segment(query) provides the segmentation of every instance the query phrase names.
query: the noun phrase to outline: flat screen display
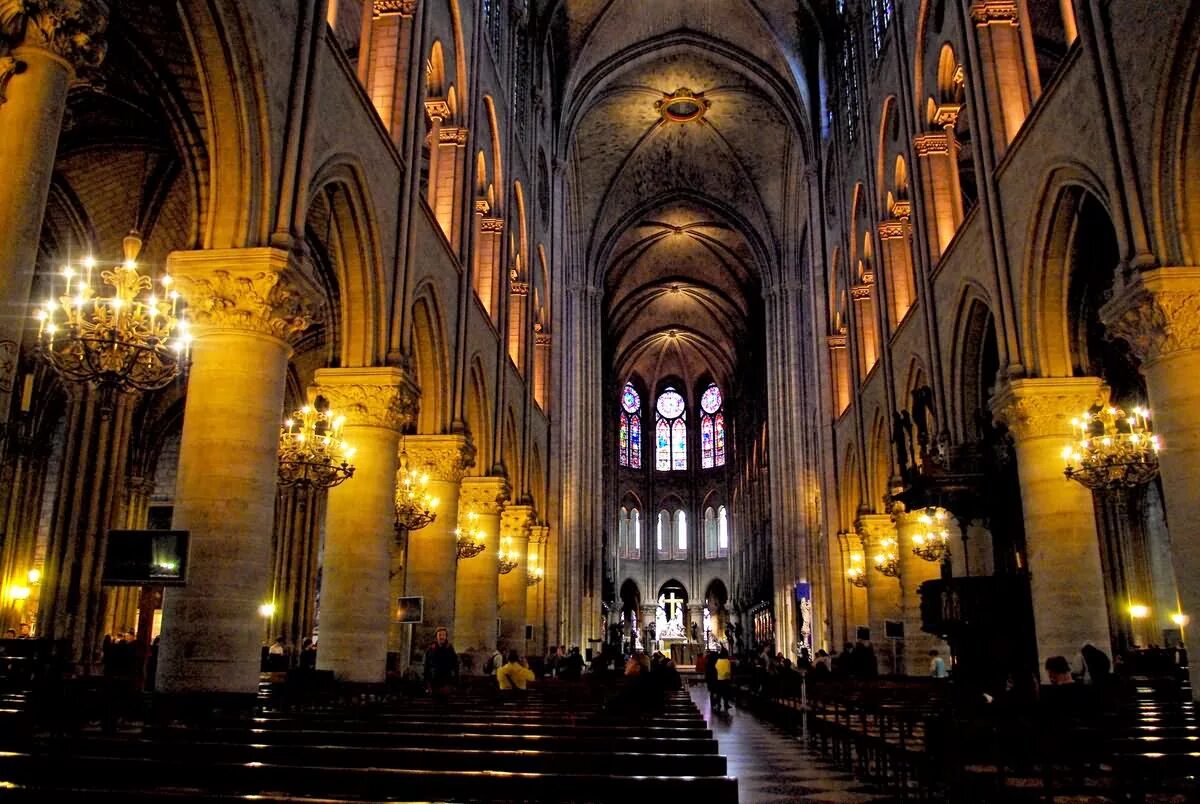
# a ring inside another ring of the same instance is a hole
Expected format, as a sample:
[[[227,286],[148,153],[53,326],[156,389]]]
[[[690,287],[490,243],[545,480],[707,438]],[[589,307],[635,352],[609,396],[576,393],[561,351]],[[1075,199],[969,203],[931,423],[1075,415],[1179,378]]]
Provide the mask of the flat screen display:
[[[170,585],[186,585],[189,531],[173,530],[112,530],[108,536],[102,584],[117,586]]]
[[[419,624],[423,622],[423,597],[418,596],[414,597],[400,597],[398,599],[394,621],[400,623]]]

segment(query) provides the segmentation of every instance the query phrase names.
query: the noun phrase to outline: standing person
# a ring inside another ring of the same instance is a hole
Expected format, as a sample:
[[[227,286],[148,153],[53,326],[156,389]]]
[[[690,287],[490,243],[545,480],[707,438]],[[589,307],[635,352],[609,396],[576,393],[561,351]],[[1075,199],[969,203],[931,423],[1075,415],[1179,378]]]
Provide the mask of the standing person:
[[[732,663],[727,649],[722,649],[714,665],[716,675],[719,703],[723,705],[725,711],[729,711],[732,694]]]
[[[483,668],[484,674],[494,676],[505,662],[503,653],[497,645],[492,654],[485,663]]]
[[[443,701],[448,697],[457,681],[459,674],[459,659],[457,653],[448,638],[448,630],[444,627],[439,627],[435,633],[435,640],[426,651],[424,662],[425,680],[435,698]]]
[[[573,647],[570,653],[565,660],[560,666],[559,673],[559,677],[565,680],[580,680],[582,676],[584,661],[579,647]]]
[[[717,668],[718,654],[716,650],[708,652],[704,658],[705,662],[704,676],[710,699],[710,709],[716,712],[720,700],[717,673]]]

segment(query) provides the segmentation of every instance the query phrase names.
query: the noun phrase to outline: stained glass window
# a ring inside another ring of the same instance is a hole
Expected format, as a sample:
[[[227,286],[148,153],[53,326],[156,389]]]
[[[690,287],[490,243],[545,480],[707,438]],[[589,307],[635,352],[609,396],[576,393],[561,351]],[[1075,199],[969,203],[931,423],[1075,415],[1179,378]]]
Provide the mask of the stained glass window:
[[[704,532],[705,554],[706,559],[716,558],[718,549],[717,542],[718,538],[716,513],[712,507],[708,507],[705,511],[704,516]]]
[[[711,384],[701,396],[701,452],[702,468],[711,468],[723,466],[725,462],[723,399],[717,384]]]
[[[635,388],[628,382],[622,391],[621,404],[619,444],[619,465],[634,468],[641,468],[641,442],[640,397]]]
[[[717,518],[718,540],[718,557],[727,557],[729,548],[729,533],[728,514],[727,510],[724,506],[720,506],[718,510]]]
[[[656,525],[656,550],[660,557],[665,557],[669,550],[669,532],[671,525],[670,514],[664,509],[659,512]]]
[[[656,405],[657,414],[656,433],[656,468],[660,471],[687,470],[686,404],[684,398],[674,388],[668,387],[658,398]]]

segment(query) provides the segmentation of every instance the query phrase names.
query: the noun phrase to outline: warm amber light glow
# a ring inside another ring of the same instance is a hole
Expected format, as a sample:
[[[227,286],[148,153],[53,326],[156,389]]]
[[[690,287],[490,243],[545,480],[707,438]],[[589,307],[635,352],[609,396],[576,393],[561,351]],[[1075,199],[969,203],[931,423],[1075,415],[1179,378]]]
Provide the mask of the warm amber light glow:
[[[10,596],[13,600],[20,601],[28,599],[31,595],[31,591],[29,587],[21,585],[17,585],[10,588]]]
[[[274,602],[267,602],[262,604],[258,608],[258,614],[264,618],[270,618],[274,616],[276,609]]]
[[[1147,606],[1139,604],[1134,604],[1129,607],[1130,616],[1134,619],[1143,619],[1149,616],[1150,610]]]

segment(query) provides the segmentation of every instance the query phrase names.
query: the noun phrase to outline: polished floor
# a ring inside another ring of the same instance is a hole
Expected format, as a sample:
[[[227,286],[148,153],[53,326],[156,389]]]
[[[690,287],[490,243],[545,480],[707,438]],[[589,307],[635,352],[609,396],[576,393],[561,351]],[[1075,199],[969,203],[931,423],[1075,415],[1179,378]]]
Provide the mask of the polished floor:
[[[728,774],[738,778],[739,801],[748,804],[782,804],[786,802],[826,802],[833,804],[852,802],[877,802],[881,804],[899,800],[860,780],[827,762],[818,754],[811,753],[797,737],[735,706],[728,711],[712,712],[706,687],[702,684],[691,687],[691,694],[719,741],[719,752],[728,758]]]

